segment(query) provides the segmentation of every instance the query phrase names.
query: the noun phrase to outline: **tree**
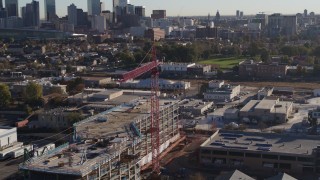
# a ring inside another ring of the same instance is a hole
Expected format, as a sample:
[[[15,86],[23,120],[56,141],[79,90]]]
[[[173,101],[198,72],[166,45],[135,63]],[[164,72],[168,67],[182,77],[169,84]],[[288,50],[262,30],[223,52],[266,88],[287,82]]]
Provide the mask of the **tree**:
[[[260,57],[263,62],[268,62],[270,57],[269,51],[265,48],[262,48],[260,51]]]
[[[66,88],[68,93],[72,95],[76,94],[80,92],[84,89],[84,80],[81,78],[77,78],[73,80],[68,82],[67,86]],[[81,84],[83,85],[80,85]]]
[[[81,119],[82,121],[82,117],[80,113],[76,112],[71,112],[73,113],[68,114],[66,118],[69,122],[71,124],[73,124],[80,121]]]
[[[320,46],[318,46],[314,48],[312,54],[317,57],[320,57]]]
[[[263,122],[261,121],[258,123],[258,127],[262,133],[267,127],[267,125]]]
[[[10,103],[11,99],[11,93],[8,86],[4,84],[0,84],[0,109],[4,108]]]
[[[33,82],[29,82],[27,86],[26,85],[25,98],[27,103],[33,105],[40,105],[42,101],[43,94],[43,90],[41,85],[38,84]]]

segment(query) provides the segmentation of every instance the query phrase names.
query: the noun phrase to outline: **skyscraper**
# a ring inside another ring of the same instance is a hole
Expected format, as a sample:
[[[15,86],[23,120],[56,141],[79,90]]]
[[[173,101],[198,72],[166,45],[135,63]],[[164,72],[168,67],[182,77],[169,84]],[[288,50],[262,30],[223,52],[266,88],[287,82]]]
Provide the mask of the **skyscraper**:
[[[77,8],[74,4],[70,4],[72,5],[68,6],[68,21],[69,23],[75,25],[73,26],[77,26]]]
[[[3,9],[3,2],[4,1],[0,0],[0,9]]]
[[[5,7],[8,13],[8,17],[15,16],[19,16],[18,9],[18,0],[5,0]]]
[[[306,8],[304,11],[304,17],[307,17],[308,15],[308,10]]]
[[[88,15],[100,15],[101,11],[100,0],[90,0],[86,1],[88,2]]]
[[[116,6],[122,7],[126,7],[128,3],[129,5],[130,1],[128,0],[113,0],[113,7],[118,7]]]
[[[240,16],[240,11],[238,9],[236,12],[236,17],[239,18]]]
[[[34,1],[34,0],[30,3],[26,4],[26,6],[24,7],[22,7],[22,16],[24,24],[24,26],[28,26],[26,27],[33,26],[39,26],[40,24],[40,18],[39,3],[38,1]]]
[[[45,0],[44,3],[45,9],[44,7],[45,13],[45,17],[47,21],[51,21],[49,20],[56,15],[56,9],[55,0]]]
[[[145,17],[145,7],[143,6],[136,6],[135,9],[135,14],[139,16],[140,17]]]

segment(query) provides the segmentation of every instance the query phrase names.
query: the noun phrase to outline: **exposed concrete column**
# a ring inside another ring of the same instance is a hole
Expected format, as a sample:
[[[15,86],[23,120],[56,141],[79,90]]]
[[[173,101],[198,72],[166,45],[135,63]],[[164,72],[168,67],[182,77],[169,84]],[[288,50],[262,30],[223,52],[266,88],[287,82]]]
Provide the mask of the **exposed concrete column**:
[[[99,163],[98,170],[98,179],[100,180],[101,178],[101,165]]]

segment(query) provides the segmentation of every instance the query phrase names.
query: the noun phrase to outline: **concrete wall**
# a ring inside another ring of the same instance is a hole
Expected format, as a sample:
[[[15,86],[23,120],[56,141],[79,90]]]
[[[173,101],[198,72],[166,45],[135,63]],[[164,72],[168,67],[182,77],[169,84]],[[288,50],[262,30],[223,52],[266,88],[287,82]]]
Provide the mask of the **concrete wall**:
[[[17,133],[16,128],[6,127],[1,127],[0,125],[0,133],[1,131],[0,138],[0,148],[3,148],[13,143],[17,142]]]

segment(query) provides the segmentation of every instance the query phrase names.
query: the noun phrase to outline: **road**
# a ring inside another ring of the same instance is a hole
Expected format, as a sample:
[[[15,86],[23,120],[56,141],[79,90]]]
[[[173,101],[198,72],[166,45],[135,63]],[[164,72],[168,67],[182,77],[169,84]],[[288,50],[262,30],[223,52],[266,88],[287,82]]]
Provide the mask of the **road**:
[[[0,179],[20,179],[18,178],[17,177],[18,169],[18,165],[23,162],[23,157],[21,157],[17,159],[13,159],[2,161],[0,161]]]

